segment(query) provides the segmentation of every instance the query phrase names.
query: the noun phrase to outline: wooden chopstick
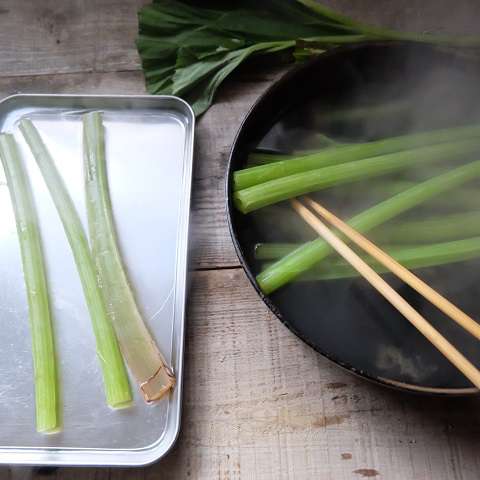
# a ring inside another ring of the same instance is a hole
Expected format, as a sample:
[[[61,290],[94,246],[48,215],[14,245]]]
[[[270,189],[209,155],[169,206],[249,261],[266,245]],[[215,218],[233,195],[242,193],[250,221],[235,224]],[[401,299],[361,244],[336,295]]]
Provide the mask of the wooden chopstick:
[[[317,202],[305,196],[305,202],[323,218],[340,231],[353,242],[365,251],[420,294],[467,331],[475,337],[480,340],[480,326],[477,322],[406,268],[374,244],[360,233],[354,229]]]
[[[347,245],[340,239],[311,211],[297,200],[292,200],[291,203],[293,207],[302,218],[335,250],[351,265],[386,299],[414,326],[460,371],[478,388],[480,388],[480,371],[439,332],[387,283]]]

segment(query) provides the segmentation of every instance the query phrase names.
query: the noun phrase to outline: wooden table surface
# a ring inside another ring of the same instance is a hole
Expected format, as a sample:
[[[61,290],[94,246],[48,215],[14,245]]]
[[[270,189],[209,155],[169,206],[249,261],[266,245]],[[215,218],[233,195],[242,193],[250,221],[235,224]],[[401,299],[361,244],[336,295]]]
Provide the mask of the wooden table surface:
[[[480,479],[480,401],[476,399],[431,399],[401,394],[377,387],[340,370],[306,346],[269,313],[246,279],[233,249],[225,220],[224,177],[229,149],[240,121],[261,92],[281,73],[246,70],[223,86],[215,104],[198,122],[194,172],[192,246],[194,267],[189,298],[183,421],[181,434],[175,449],[161,462],[144,469],[86,469],[64,468],[52,471],[0,467],[0,480],[53,478],[58,480],[279,479],[360,479],[364,478],[457,480]],[[0,0],[0,97],[16,92],[81,93],[145,93],[134,42],[136,31],[136,12],[143,0]],[[478,31],[480,3],[475,0],[334,0],[324,2],[369,22],[421,31]]]

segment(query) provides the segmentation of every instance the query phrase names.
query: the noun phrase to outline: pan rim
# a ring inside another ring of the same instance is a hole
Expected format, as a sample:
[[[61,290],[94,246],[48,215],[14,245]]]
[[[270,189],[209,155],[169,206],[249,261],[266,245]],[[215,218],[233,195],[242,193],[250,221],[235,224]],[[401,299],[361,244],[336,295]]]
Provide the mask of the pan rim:
[[[474,387],[433,387],[398,381],[383,377],[375,376],[357,368],[315,345],[303,334],[286,321],[280,311],[269,297],[262,292],[243,253],[235,228],[233,220],[233,214],[234,210],[232,184],[233,168],[242,139],[242,135],[265,105],[276,93],[282,89],[296,77],[304,72],[317,67],[334,56],[349,54],[365,48],[391,47],[414,48],[435,50],[434,46],[423,44],[422,45],[399,41],[361,42],[357,44],[336,47],[326,52],[316,56],[304,63],[291,68],[272,84],[257,98],[244,117],[236,133],[229,153],[225,178],[226,215],[230,235],[238,259],[249,281],[263,302],[278,320],[301,340],[320,355],[341,368],[372,383],[395,390],[416,395],[449,397],[462,396],[470,396],[478,394],[480,390]],[[274,116],[280,117],[283,109],[278,109]],[[454,56],[454,51],[450,52]]]

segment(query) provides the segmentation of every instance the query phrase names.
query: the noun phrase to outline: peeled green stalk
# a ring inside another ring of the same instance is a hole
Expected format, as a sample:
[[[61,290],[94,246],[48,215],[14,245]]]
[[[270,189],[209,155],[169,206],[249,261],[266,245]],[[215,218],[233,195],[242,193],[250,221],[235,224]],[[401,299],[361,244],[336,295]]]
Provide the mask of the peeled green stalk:
[[[393,180],[383,178],[377,181],[366,184],[360,183],[351,184],[347,191],[343,188],[334,189],[329,192],[334,198],[344,199],[345,198],[359,198],[356,196],[378,199],[387,198],[414,186],[420,179],[416,182],[412,180]],[[435,207],[441,207],[448,211],[456,211],[464,209],[473,209],[477,207],[478,189],[476,185],[469,185],[464,188],[458,190],[450,196],[446,197],[440,197],[435,200]]]
[[[267,153],[259,152],[252,152],[248,157],[248,165],[261,166],[278,162],[284,160],[296,159],[301,158],[306,154],[301,152],[293,154]],[[245,170],[240,170],[234,173],[234,180],[236,174],[241,172]],[[308,153],[309,156],[312,153]]]
[[[259,243],[255,245],[254,251],[255,259],[260,261],[269,260],[274,260],[285,256],[291,253],[298,248],[303,245],[299,243]]]
[[[410,209],[432,198],[455,188],[480,176],[480,161],[475,161],[452,170],[423,182],[396,195],[376,205],[353,217],[348,223],[355,229],[361,232],[366,232]],[[326,242],[319,238],[305,244],[267,268],[256,277],[257,282],[264,294],[269,294],[303,274],[330,254],[332,250]]]
[[[441,216],[423,219],[406,221],[392,225],[387,228],[381,229],[372,234],[372,239],[376,242],[381,242],[410,243],[413,241],[420,243],[434,242],[480,235],[480,212],[475,211],[462,213],[446,214]],[[475,192],[475,196],[479,195]]]
[[[458,213],[423,219],[406,221],[376,230],[370,236],[375,243],[380,244],[387,242],[394,242],[399,244],[403,244],[403,248],[414,241],[417,243],[425,243],[442,241],[480,235],[480,212],[467,212],[465,213]],[[255,246],[255,258],[258,260],[274,260],[284,257],[302,245],[298,243],[260,243]]]
[[[114,408],[122,408],[131,404],[132,396],[127,374],[116,336],[107,312],[102,295],[97,283],[95,266],[90,251],[89,245],[76,209],[50,154],[33,124],[29,119],[23,119],[20,123],[20,128],[29,146],[43,176],[61,220],[75,260],[89,311],[96,340],[96,348],[102,371],[107,403]]]
[[[316,133],[311,140],[315,145],[315,148],[296,150],[292,154],[274,153],[260,149],[256,150],[249,154],[247,162],[249,166],[255,166],[269,164],[283,160],[303,158],[305,156],[319,153],[319,151],[325,150],[327,147],[340,146],[341,143],[321,133]]]
[[[31,332],[35,389],[36,427],[38,432],[51,433],[57,431],[60,425],[58,408],[59,400],[56,359],[50,304],[37,214],[35,209],[33,197],[26,173],[13,135],[7,134],[0,134],[0,156],[6,177],[14,212],[20,247],[28,303],[30,328]]]
[[[275,153],[270,153],[259,151],[254,151],[248,155],[248,164],[256,166],[266,164],[268,164],[282,160],[291,159],[297,156],[293,154]]]
[[[404,247],[382,247],[383,250],[405,267],[411,270],[422,268],[444,265],[468,260],[480,257],[480,237],[475,237],[466,239],[427,245],[419,245]],[[359,276],[358,272],[348,263],[343,260],[330,261],[326,260],[299,277],[298,280],[309,281],[337,279],[355,277]],[[367,263],[373,267],[377,273],[385,273],[390,271],[368,255],[363,257]]]
[[[279,157],[279,161],[247,168],[234,172],[233,179],[234,190],[237,191],[279,178],[342,163],[408,150],[419,147],[474,138],[480,136],[480,126],[466,126],[432,131],[406,135],[357,144],[330,147],[308,155]]]
[[[91,247],[105,302],[119,341],[121,349],[127,364],[139,384],[146,401],[151,402],[159,399],[174,386],[176,380],[146,326],[139,311],[125,271],[117,240],[109,191],[105,153],[104,130],[101,113],[94,112],[83,115],[84,168],[88,219]]]
[[[379,177],[400,170],[417,163],[437,162],[456,159],[478,152],[480,145],[480,139],[471,140],[433,145],[369,158],[295,174],[273,180],[235,192],[234,197],[236,207],[243,213],[248,213],[262,207],[294,197],[327,188],[368,178]]]

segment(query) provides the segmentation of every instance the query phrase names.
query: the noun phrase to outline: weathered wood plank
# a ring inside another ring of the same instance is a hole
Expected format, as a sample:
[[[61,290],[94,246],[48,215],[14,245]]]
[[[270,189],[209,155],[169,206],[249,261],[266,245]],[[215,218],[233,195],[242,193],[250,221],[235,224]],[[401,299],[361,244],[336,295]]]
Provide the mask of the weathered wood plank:
[[[3,0],[0,10],[0,71],[2,75],[23,75],[76,72],[97,72],[139,69],[139,61],[134,42],[137,32],[137,12],[140,6],[147,4],[150,0],[85,0],[28,2],[15,0]],[[402,30],[423,31],[438,31],[478,33],[480,28],[476,20],[480,13],[480,4],[471,0],[458,0],[453,9],[451,2],[403,0],[384,0],[380,10],[375,0],[364,0],[353,2],[349,0],[325,0],[324,3],[354,17],[371,23],[391,26]]]
[[[23,75],[73,72],[127,70],[138,69],[139,61],[134,43],[137,32],[137,20],[136,13],[139,7],[149,1],[145,0],[90,0],[62,1],[48,0],[40,2],[31,2],[12,0],[5,0],[1,2],[0,17],[0,71],[2,75]]]
[[[227,225],[225,191],[225,179],[229,153],[235,137],[242,120],[260,94],[268,88],[272,80],[268,79],[256,82],[228,82],[220,91],[215,104],[200,119],[196,133],[196,144],[194,185],[192,201],[192,243],[194,251],[195,266],[203,268],[211,268],[211,266],[227,266],[238,265],[238,260],[233,247]]]
[[[113,94],[146,94],[143,79],[143,75],[141,71],[128,71],[126,72],[120,72],[98,73],[87,72],[63,74],[18,76],[0,76],[0,98],[17,93],[49,93],[54,94],[58,93]]]
[[[435,399],[404,395],[375,386],[346,373],[318,355],[299,340],[270,313],[256,295],[240,268],[194,273],[188,318],[184,412],[181,437],[175,450],[158,464],[141,470],[59,469],[56,480],[118,480],[239,479],[243,478],[264,480],[311,479],[352,480],[372,477],[393,480],[449,480],[453,479],[474,480],[479,479],[480,418],[479,399]]]
[[[480,13],[480,4],[473,0],[444,1],[432,0],[382,0],[381,4],[376,0],[318,0],[322,4],[327,5],[345,14],[373,25],[385,26],[403,31],[462,34],[478,34],[480,30],[477,20]]]

